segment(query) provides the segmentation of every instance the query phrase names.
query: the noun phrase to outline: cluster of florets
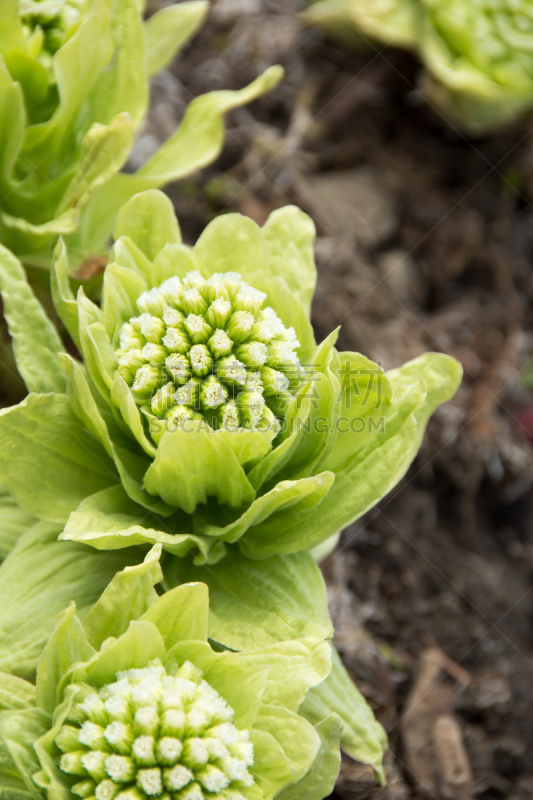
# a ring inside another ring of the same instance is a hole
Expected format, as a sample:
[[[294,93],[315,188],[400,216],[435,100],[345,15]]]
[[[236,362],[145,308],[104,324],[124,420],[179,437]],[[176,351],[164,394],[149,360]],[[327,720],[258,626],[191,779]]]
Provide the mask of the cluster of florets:
[[[44,66],[51,68],[51,57],[67,40],[76,28],[80,18],[82,0],[21,0],[19,13],[27,39],[27,46],[29,54],[43,62]]]
[[[302,370],[296,351],[300,345],[293,328],[286,328],[271,307],[262,308],[267,295],[245,283],[239,273],[217,273],[207,280],[193,270],[182,281],[177,277],[170,278],[158,287],[142,293],[136,303],[141,314],[124,323],[120,331],[120,348],[117,353],[120,374],[131,388],[136,401],[148,417],[152,415],[173,426],[182,425],[187,419],[206,420],[212,428],[224,427],[229,429],[274,426],[283,413],[291,389],[301,381]]]
[[[82,702],[76,705],[55,740],[62,753],[59,764],[62,771],[78,778],[70,790],[79,797],[100,800],[147,800],[152,797],[167,800],[202,800],[209,798],[224,800],[245,800],[240,789],[255,784],[249,769],[254,763],[254,753],[248,731],[238,730],[232,723],[233,711],[226,702],[202,677],[202,671],[186,661],[174,677],[169,676],[158,660],[144,668],[118,672],[115,681],[96,692],[88,693]]]

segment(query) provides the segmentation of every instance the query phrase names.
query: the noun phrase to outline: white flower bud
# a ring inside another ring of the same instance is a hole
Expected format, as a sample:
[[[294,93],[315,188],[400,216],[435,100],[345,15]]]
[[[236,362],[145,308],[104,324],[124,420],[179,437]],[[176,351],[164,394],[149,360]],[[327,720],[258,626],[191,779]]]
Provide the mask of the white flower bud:
[[[233,345],[232,341],[224,330],[218,328],[208,341],[208,346],[215,359],[227,356],[231,353]]]
[[[112,754],[106,758],[105,765],[106,772],[113,781],[120,783],[127,783],[134,779],[136,771],[136,767],[132,759],[128,756]]]
[[[171,374],[175,382],[181,385],[185,384],[191,376],[190,362],[187,356],[178,354],[171,354],[165,361],[166,367]]]
[[[202,407],[206,410],[216,409],[228,400],[228,390],[219,382],[215,376],[211,375],[203,382],[200,394],[200,400]]]
[[[220,769],[213,765],[209,764],[202,770],[196,771],[196,777],[199,781],[208,791],[217,793],[228,786],[230,782],[230,778]]]
[[[234,352],[235,356],[247,366],[253,368],[258,368],[265,364],[267,358],[268,350],[265,344],[256,341],[243,344],[236,347]]]
[[[179,353],[185,355],[189,350],[191,346],[191,341],[185,332],[178,328],[168,327],[162,341],[165,347],[171,352]]]
[[[137,775],[137,785],[147,796],[156,796],[161,794],[163,786],[162,781],[161,770],[156,767],[154,768],[138,770]]]
[[[137,308],[143,313],[160,317],[162,316],[166,305],[165,299],[158,288],[154,288],[150,290],[142,293],[137,300]]]
[[[143,347],[142,354],[143,358],[151,364],[156,365],[163,364],[168,356],[169,354],[167,349],[161,345],[150,342]]]
[[[202,316],[192,313],[190,313],[184,321],[184,326],[191,340],[194,344],[201,344],[207,342],[213,331],[211,327]]]
[[[174,404],[175,397],[174,394],[174,387],[173,383],[169,382],[155,393],[151,399],[150,407],[153,414],[161,418],[164,417],[168,410],[170,410]]]
[[[198,377],[204,377],[212,370],[213,362],[211,355],[208,349],[205,345],[196,345],[191,348],[189,355],[192,372]]]
[[[222,297],[218,297],[210,305],[206,313],[206,321],[214,328],[225,328],[232,311],[232,306],[230,301]]]
[[[191,770],[181,764],[164,770],[163,775],[164,784],[168,791],[173,792],[178,791],[188,784],[192,780],[194,776]]]
[[[235,343],[242,343],[249,339],[254,325],[254,317],[251,313],[244,311],[237,311],[231,315],[226,329],[229,336]]]
[[[111,780],[104,780],[97,785],[94,793],[97,800],[113,800],[118,793],[121,788]]]
[[[197,289],[193,288],[194,289],[188,289],[184,292],[181,303],[184,312],[190,316],[193,315],[203,315],[207,309],[207,303]]]
[[[233,356],[229,356],[217,362],[216,367],[216,373],[218,378],[226,384],[233,387],[243,387],[246,381],[247,373],[245,365]]]
[[[165,331],[165,324],[159,317],[153,316],[147,313],[143,313],[137,318],[140,329],[140,331],[148,342],[159,343]]]

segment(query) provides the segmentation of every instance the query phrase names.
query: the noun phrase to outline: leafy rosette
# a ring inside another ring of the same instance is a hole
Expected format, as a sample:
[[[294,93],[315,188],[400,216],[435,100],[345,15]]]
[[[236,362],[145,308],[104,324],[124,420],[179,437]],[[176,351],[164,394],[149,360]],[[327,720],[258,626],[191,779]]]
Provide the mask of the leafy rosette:
[[[478,0],[471,2],[463,0],[325,0],[315,3],[306,13],[307,20],[321,26],[331,33],[352,41],[376,40],[388,46],[405,47],[418,55],[427,70],[420,85],[427,97],[455,122],[476,134],[483,134],[509,122],[533,108],[533,5],[530,0]]]
[[[203,0],[194,0],[164,7],[143,23],[144,3],[126,0],[0,0],[0,241],[29,264],[48,267],[58,235],[67,235],[76,265],[89,255],[105,254],[117,208],[135,193],[188,175],[216,158],[223,141],[222,113],[248,102],[277,83],[281,70],[275,67],[241,92],[215,92],[193,100],[177,132],[134,174],[118,174],[133,145],[134,133],[147,112],[149,77],[166,66],[200,26],[209,5]]]
[[[112,263],[106,268],[101,309],[80,290],[76,301],[70,291],[66,248],[60,247],[52,276],[52,292],[58,314],[81,350],[83,364],[65,353],[58,335],[33,296],[15,259],[4,252],[1,279],[5,308],[19,368],[32,394],[0,416],[0,477],[22,509],[51,522],[67,523],[61,538],[77,540],[105,550],[158,542],[178,557],[192,554],[197,564],[218,562],[235,543],[246,556],[261,559],[315,547],[341,530],[379,500],[401,478],[416,453],[427,419],[436,405],[452,396],[460,380],[460,367],[451,357],[430,353],[388,374],[361,354],[335,351],[336,331],[317,346],[308,316],[316,276],[312,254],[313,228],[310,218],[292,206],[275,211],[261,230],[248,218],[230,214],[214,219],[193,249],[183,245],[170,201],[157,190],[136,195],[119,212]]]
[[[157,561],[162,549],[158,544],[147,556],[144,563],[118,573],[89,613],[80,622],[74,604],[60,614],[45,647],[37,669],[36,686],[14,676],[2,673],[0,683],[0,788],[9,800],[25,797],[94,800],[258,800],[276,797],[320,800],[331,792],[339,767],[339,736],[343,725],[336,714],[325,714],[315,726],[300,709],[310,689],[322,683],[331,669],[330,645],[320,639],[301,639],[235,652],[212,646],[208,640],[209,608],[207,587],[199,582],[182,585],[158,597],[152,585],[162,578]]]

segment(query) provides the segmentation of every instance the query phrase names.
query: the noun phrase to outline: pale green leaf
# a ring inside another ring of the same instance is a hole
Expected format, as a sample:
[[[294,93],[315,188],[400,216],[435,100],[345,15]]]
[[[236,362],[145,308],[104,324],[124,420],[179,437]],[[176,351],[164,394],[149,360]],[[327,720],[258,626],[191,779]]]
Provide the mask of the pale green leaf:
[[[80,348],[78,305],[69,283],[69,266],[67,249],[64,242],[61,238],[55,249],[51,272],[51,294],[56,311],[79,350]]]
[[[177,507],[190,514],[194,511],[199,503],[206,503],[209,497],[215,497],[219,503],[237,507],[250,503],[254,500],[255,494],[234,452],[217,433],[206,424],[199,424],[186,431],[185,427],[173,431],[167,430],[163,435],[159,443],[155,460],[147,470],[143,484],[149,493],[161,497],[166,502]]]
[[[77,602],[78,615],[82,618],[98,598],[118,570],[129,564],[139,563],[143,556],[134,547],[123,552],[102,554],[91,548],[72,542],[58,542],[57,537],[62,527],[40,522],[23,534],[14,549],[0,567],[0,670],[23,676],[29,675],[34,671],[44,646],[53,628],[56,616],[68,606],[71,601]]]
[[[114,238],[118,239],[123,235],[128,236],[150,261],[153,261],[166,244],[181,244],[181,234],[172,203],[168,197],[161,191],[155,189],[143,192],[132,197],[118,212],[114,230]],[[158,13],[183,8],[186,3],[167,8]],[[157,17],[157,12],[151,19]]]
[[[310,769],[300,781],[284,789],[278,796],[278,800],[322,800],[332,793],[339,773],[340,765],[340,757],[339,740],[343,727],[343,722],[337,714],[332,714],[316,725],[315,729],[321,740],[320,748]]]
[[[160,9],[148,19],[143,28],[144,32],[146,56],[145,61],[146,72],[150,76],[167,66],[180,50],[195,34],[205,17],[209,8],[209,4],[203,0],[192,0],[188,2],[183,2]]]
[[[158,598],[154,586],[161,581],[162,575],[159,561],[161,554],[161,545],[157,544],[151,549],[141,564],[126,567],[116,574],[101,596],[83,620],[83,628],[90,644],[97,649],[101,646],[104,640],[111,636],[117,637],[126,631],[130,621],[141,617]]]
[[[63,523],[85,497],[118,482],[118,476],[111,461],[103,449],[72,412],[65,395],[53,394],[37,395],[31,394],[20,405],[0,412],[0,478],[20,507],[40,518]]]
[[[140,619],[148,621],[155,625],[163,638],[168,651],[178,642],[192,640],[207,641],[208,631],[209,606],[208,587],[202,583],[188,583],[165,592],[145,612]]]
[[[302,779],[310,768],[318,752],[320,745],[320,738],[314,727],[303,717],[285,708],[268,705],[262,705],[254,724],[254,728],[270,734],[278,743],[288,759],[291,766],[291,782],[296,782]]]
[[[72,207],[80,209],[86,205],[91,195],[98,187],[103,184],[123,166],[133,145],[134,134],[132,123],[127,113],[120,113],[107,125],[93,124],[82,140],[80,159],[78,170],[66,190],[58,210],[62,212]]]
[[[4,673],[0,673],[0,711],[7,710],[18,710],[35,706],[35,686],[28,681],[15,676]]]
[[[328,638],[334,633],[328,613],[325,584],[320,571],[309,553],[303,552],[283,557],[279,556],[263,561],[249,560],[233,547],[230,552],[214,567],[194,567],[190,560],[180,559],[167,560],[163,565],[164,585],[167,589],[192,581],[198,581],[208,585],[210,598],[209,638],[236,651],[268,646],[280,641],[304,638]]]
[[[22,787],[15,777],[19,777],[23,783],[26,793],[37,800],[42,800],[41,795],[32,779],[33,775],[39,768],[39,763],[33,745],[36,740],[45,733],[50,724],[49,716],[41,710],[36,708],[5,711],[0,711],[0,792],[5,793],[8,800],[19,797]],[[16,768],[18,776],[9,769],[9,761],[6,765],[8,769],[6,774],[3,768],[7,754]]]
[[[296,206],[286,206],[272,212],[262,229],[270,260],[270,275],[284,278],[292,292],[297,297],[305,311],[309,316],[317,277],[313,247],[315,236],[315,227],[311,218]]]
[[[26,279],[25,273],[19,261],[5,248],[0,245],[0,289],[2,296],[4,313],[13,342],[13,347],[19,371],[29,390],[37,392],[63,391],[66,385],[65,378],[58,364],[58,353],[64,349],[60,337],[35,296]]]
[[[152,545],[161,543],[166,551],[179,556],[185,556],[192,553],[200,563],[216,563],[225,554],[224,545],[212,539],[183,532],[184,525],[180,515],[167,519],[151,514],[130,499],[126,494],[122,486],[119,485],[93,495],[84,500],[70,516],[60,539],[82,542],[100,550],[112,550],[131,547],[137,545]]]
[[[253,728],[249,735],[254,747],[254,763],[252,770],[258,784],[263,793],[265,800],[269,800],[279,793],[281,789],[289,784],[293,776],[290,762],[277,740],[269,733]]]
[[[145,667],[148,662],[155,659],[165,660],[166,652],[164,642],[157,628],[150,622],[132,620],[126,632],[116,639],[109,639],[99,652],[90,660],[85,669],[90,679],[101,686],[114,681],[118,671]]]
[[[64,676],[75,663],[88,661],[96,652],[88,641],[84,630],[77,616],[75,603],[71,602],[68,607],[58,615],[53,631],[47,641],[37,666],[36,685],[36,702],[38,707],[49,714],[53,714],[61,699],[58,689]]]
[[[0,559],[5,558],[12,549],[20,536],[23,533],[32,525],[36,522],[35,517],[20,509],[4,487],[0,484]]]
[[[208,224],[195,245],[194,253],[203,263],[210,274],[234,271],[239,273],[247,280],[248,275],[261,270],[265,275],[269,275],[269,260],[265,242],[260,229],[255,222],[248,217],[235,213],[230,213],[217,217]]]
[[[145,279],[137,273],[126,267],[113,263],[107,266],[104,275],[102,294],[102,319],[107,332],[115,347],[119,347],[118,335],[122,324],[139,313],[135,303],[141,293],[147,289],[148,285]]]
[[[356,760],[373,766],[377,778],[384,784],[384,774],[382,764],[384,753],[387,748],[387,738],[384,730],[376,719],[369,705],[354,684],[345,669],[336,650],[332,647],[332,670],[324,682],[310,691],[300,710],[314,725],[325,719],[333,711],[343,719],[344,727],[341,738],[341,747],[349,755]]]
[[[265,690],[262,698],[264,703],[285,708],[297,712],[309,689],[321,683],[331,671],[331,651],[328,643],[322,639],[304,639],[284,641],[240,653],[240,661],[253,671],[259,666],[268,666],[269,670]]]
[[[17,155],[22,142],[26,118],[22,88],[19,83],[14,82],[0,54],[0,186],[5,193],[9,192],[13,187],[13,170]],[[8,11],[3,3],[2,8],[2,28],[8,24],[7,19]],[[15,7],[15,14],[18,22],[18,10],[12,2],[9,7]],[[0,52],[4,51],[0,43]]]
[[[421,356],[388,373],[388,378],[393,388],[411,385],[421,379],[426,387],[427,392],[424,402],[416,414],[417,426],[417,435],[415,450],[420,446],[428,419],[438,405],[452,398],[461,382],[462,378],[462,367],[460,363],[451,357],[441,353],[426,353]]]

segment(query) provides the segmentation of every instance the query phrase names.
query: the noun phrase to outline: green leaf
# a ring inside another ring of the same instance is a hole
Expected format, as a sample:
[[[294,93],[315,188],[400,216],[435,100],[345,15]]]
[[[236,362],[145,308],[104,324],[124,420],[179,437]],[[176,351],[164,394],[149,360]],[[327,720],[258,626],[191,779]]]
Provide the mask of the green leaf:
[[[4,673],[0,673],[0,711],[9,710],[18,710],[35,706],[35,686],[27,681],[15,676]]]
[[[269,800],[279,793],[282,788],[289,784],[293,776],[289,759],[276,739],[269,733],[253,728],[249,735],[254,747],[254,763],[252,770],[258,784],[263,793],[265,800]]]
[[[285,708],[296,713],[311,687],[319,684],[326,678],[331,669],[331,653],[329,644],[322,639],[304,639],[277,642],[266,647],[240,652],[240,662],[253,672],[259,666],[268,666],[269,670],[263,698],[264,703]]]
[[[284,278],[293,294],[297,297],[305,311],[309,316],[317,277],[313,248],[316,231],[314,224],[310,217],[295,206],[286,206],[272,212],[262,229],[263,236],[268,250],[270,263],[270,275]]]
[[[4,487],[0,483],[0,559],[5,558],[13,548],[20,535],[36,522],[35,517],[20,509]]]
[[[343,728],[343,722],[337,714],[331,714],[314,727],[320,738],[320,748],[311,767],[304,777],[295,784],[284,789],[278,796],[278,800],[321,800],[332,793],[339,773],[340,761],[339,739]]]
[[[287,489],[292,495],[292,502],[273,508],[271,514],[265,520],[249,528],[239,541],[239,546],[242,552],[252,558],[267,558],[273,555],[290,553],[310,547],[308,536],[304,528],[299,525],[297,531],[287,532],[284,528],[285,515],[295,520],[309,516],[311,510],[322,504],[337,480],[334,472],[324,472],[309,478],[302,478],[296,481],[282,481],[269,493],[260,498],[262,500],[283,489]],[[323,521],[322,508],[319,513],[315,512],[315,518]]]
[[[69,273],[68,254],[64,241],[60,239],[54,252],[54,258],[51,270],[51,294],[55,308],[61,320],[78,348],[81,348],[79,333],[79,323],[78,306],[69,283]]]
[[[87,203],[92,193],[100,186],[106,183],[124,164],[133,145],[134,134],[132,123],[127,113],[120,113],[108,125],[94,124],[85,135],[82,141],[79,166],[77,171],[66,191],[59,207],[60,212],[64,211],[71,207],[82,209]]]
[[[200,641],[207,641],[208,631],[209,605],[208,588],[204,583],[188,583],[166,592],[156,600],[139,619],[149,621],[157,627],[164,640],[167,650],[171,649],[177,642],[195,640]]]
[[[87,496],[117,482],[118,477],[112,463],[103,449],[72,412],[65,395],[52,394],[38,395],[31,394],[18,406],[0,412],[0,478],[20,507],[40,518],[55,522],[64,522],[70,513]]]
[[[194,248],[195,255],[202,261],[210,275],[216,273],[234,271],[240,273],[246,279],[248,275],[258,271],[269,274],[269,262],[267,249],[260,228],[248,217],[235,213],[230,213],[217,217],[209,223],[203,232]]]
[[[304,638],[329,638],[333,632],[328,612],[325,584],[320,571],[309,553],[303,552],[282,557],[276,556],[265,561],[250,561],[236,549],[231,547],[230,553],[214,567],[194,567],[190,560],[174,559],[166,561],[163,566],[165,589],[193,581],[208,584],[210,599],[209,638],[234,650],[269,646],[280,641]]]
[[[30,675],[36,667],[45,643],[53,629],[55,617],[73,601],[77,603],[79,617],[85,615],[118,570],[129,564],[138,562],[143,557],[135,548],[122,553],[99,553],[91,548],[71,542],[58,542],[57,537],[61,527],[40,521],[23,534],[9,556],[0,567],[0,670],[22,676]]]
[[[100,550],[114,550],[139,545],[151,545],[161,543],[164,549],[173,554],[180,556],[197,553],[195,558],[201,563],[215,563],[223,556],[225,551],[222,543],[188,533],[182,533],[183,527],[181,514],[167,520],[152,514],[132,501],[126,494],[122,486],[119,485],[87,497],[70,516],[60,539],[83,542]]]
[[[254,724],[255,728],[270,734],[279,744],[290,762],[292,782],[296,782],[302,779],[311,767],[320,747],[320,738],[314,727],[303,717],[285,708],[267,705],[262,705]]]
[[[5,248],[0,245],[0,290],[2,294],[4,313],[13,342],[13,347],[19,371],[30,392],[65,391],[65,379],[58,363],[58,353],[64,349],[59,335],[31,290],[20,262]]]
[[[118,347],[118,336],[122,324],[138,313],[136,301],[140,294],[148,288],[146,280],[137,273],[125,267],[112,263],[107,266],[104,273],[102,296],[102,316],[104,325],[109,336],[114,345]]]
[[[429,418],[437,406],[453,397],[462,380],[462,367],[460,363],[451,357],[440,353],[427,353],[405,364],[401,368],[388,372],[388,378],[393,388],[411,385],[422,379],[427,391],[424,402],[416,414],[417,426],[417,437],[414,449],[417,451],[421,443],[425,430]]]
[[[87,100],[86,121],[107,123],[120,112],[127,112],[133,123],[136,128],[145,115],[148,103],[148,85],[145,64],[146,53],[143,44],[142,7],[134,0],[114,0],[109,18],[109,29],[112,37],[113,57],[111,61],[92,86]]]
[[[162,575],[159,561],[161,554],[161,545],[155,545],[149,552],[141,564],[125,567],[122,571],[117,573],[83,621],[83,628],[90,644],[96,649],[100,648],[106,638],[119,636],[127,630],[130,621],[141,617],[158,598],[154,586],[161,581]]]
[[[168,197],[161,191],[153,189],[135,195],[118,211],[114,232],[114,238],[118,239],[123,235],[128,236],[150,261],[153,261],[166,244],[181,244],[181,234],[172,203]],[[186,3],[163,9],[150,18],[152,20],[164,11],[173,11],[190,4]]]
[[[1,56],[0,57],[0,188],[6,193],[13,189],[13,171],[19,149],[22,143],[26,118],[22,88],[19,83],[14,82]],[[3,3],[2,8],[2,28],[8,24],[6,19],[8,12]],[[15,7],[15,13],[18,21],[18,8]],[[0,45],[0,52],[4,49]]]
[[[155,659],[165,660],[166,654],[164,642],[157,628],[150,621],[130,621],[129,627],[126,632],[116,639],[110,639],[106,644],[91,660],[85,668],[90,680],[101,686],[114,681],[118,671],[145,667],[148,662]]]
[[[116,175],[95,193],[85,211],[77,232],[69,237],[69,244],[76,248],[94,253],[104,252],[119,208],[132,196],[147,189],[156,189],[168,183],[185,177],[213,162],[220,152],[224,141],[223,115],[232,109],[245,105],[276,86],[282,78],[283,70],[279,67],[272,67],[248,86],[238,91],[217,91],[196,98],[189,104],[179,128],[146,163],[138,172],[132,175],[121,173]]]
[[[144,32],[146,53],[145,64],[147,75],[151,76],[167,66],[180,50],[194,35],[204,20],[210,5],[202,0],[194,0],[162,8],[149,18],[143,27]]]
[[[39,708],[52,716],[61,699],[58,689],[64,676],[75,663],[88,661],[96,652],[88,641],[84,630],[77,616],[75,603],[71,602],[67,608],[58,615],[54,628],[44,648],[37,667],[36,686],[36,701]]]
[[[147,438],[143,425],[140,411],[135,401],[130,388],[118,371],[114,377],[113,383],[111,389],[111,400],[118,408],[124,421],[127,425],[129,429],[146,454],[153,458],[156,456],[156,448]]]
[[[404,473],[407,465],[414,454],[417,432],[415,415],[425,398],[425,388],[421,381],[408,387],[400,387],[395,394],[395,400],[382,414],[383,423],[373,431],[373,435],[363,448],[357,448],[357,433],[353,437],[354,447],[350,455],[349,439],[353,436],[349,430],[339,436],[335,447],[321,466],[330,468],[335,476],[334,482],[320,503],[319,512],[293,507],[283,512],[283,521],[280,514],[273,514],[247,533],[246,544],[251,553],[273,550],[277,552],[293,552],[303,548],[312,548],[344,528],[368,510],[395,485]]]
[[[33,775],[39,768],[39,763],[33,747],[34,741],[44,734],[50,725],[49,716],[41,710],[36,708],[29,708],[20,710],[0,711],[0,790],[5,791],[8,799],[20,797],[23,791],[19,780],[23,782],[26,794],[37,800],[42,800],[41,795],[32,779]],[[4,770],[4,758],[7,753],[16,770],[15,776],[13,768]]]
[[[349,755],[356,760],[373,766],[377,778],[383,786],[385,781],[382,764],[384,753],[387,748],[387,738],[382,726],[377,722],[369,705],[354,684],[345,669],[336,650],[332,647],[332,671],[322,684],[311,689],[299,712],[315,724],[325,719],[331,712],[335,712],[345,722],[341,740],[341,747]]]
[[[182,428],[164,433],[159,443],[155,460],[147,470],[143,484],[149,493],[163,498],[166,502],[179,508],[189,514],[193,513],[199,503],[206,503],[208,497],[215,497],[219,503],[237,507],[250,503],[254,500],[255,494],[234,452],[218,434],[206,424],[201,423],[196,426],[191,425],[189,430]]]
[[[162,514],[165,510],[161,501],[152,499],[142,488],[142,480],[149,461],[144,455],[129,449],[130,442],[128,438],[121,442],[122,436],[118,430],[111,436],[104,420],[92,395],[79,363],[64,353],[59,359],[68,376],[67,395],[72,410],[84,425],[100,443],[114,463],[123,485],[129,496],[137,503],[150,510],[157,510]]]
[[[52,159],[57,159],[57,142],[64,142],[70,144],[70,133],[89,90],[100,78],[100,74],[110,61],[113,54],[111,38],[109,32],[109,0],[104,0],[89,7],[76,31],[56,53],[54,57],[54,70],[60,101],[55,114],[46,122],[27,128],[24,149],[25,156],[38,163],[41,171],[46,171]]]

